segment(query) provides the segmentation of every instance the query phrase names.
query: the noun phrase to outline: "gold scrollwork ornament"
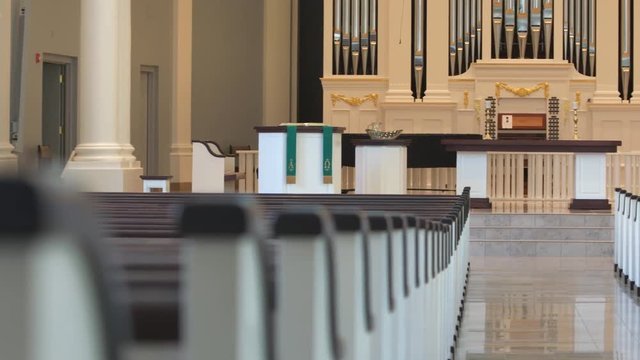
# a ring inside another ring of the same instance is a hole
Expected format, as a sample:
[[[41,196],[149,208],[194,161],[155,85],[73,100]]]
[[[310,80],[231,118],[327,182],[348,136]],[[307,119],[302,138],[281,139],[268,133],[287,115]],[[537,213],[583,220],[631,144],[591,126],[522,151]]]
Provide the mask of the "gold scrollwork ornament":
[[[522,97],[526,97],[540,90],[544,89],[544,94],[545,98],[549,98],[549,84],[546,82],[537,84],[536,86],[529,88],[520,87],[518,88],[510,86],[508,84],[501,82],[497,82],[495,86],[496,88],[496,97],[499,98],[501,97],[501,90],[505,90],[517,96]]]
[[[340,101],[348,104],[352,106],[360,106],[370,100],[376,107],[378,104],[378,98],[379,98],[378,94],[371,93],[362,97],[349,97],[345,95],[335,94],[331,94],[331,100],[334,107]]]

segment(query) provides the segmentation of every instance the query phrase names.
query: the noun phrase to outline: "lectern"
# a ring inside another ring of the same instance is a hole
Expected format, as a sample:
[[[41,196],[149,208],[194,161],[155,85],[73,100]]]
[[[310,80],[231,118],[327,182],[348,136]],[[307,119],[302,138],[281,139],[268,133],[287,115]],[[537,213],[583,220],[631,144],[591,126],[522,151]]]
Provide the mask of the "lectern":
[[[255,127],[259,140],[259,155],[258,180],[260,193],[309,193],[340,194],[342,189],[341,176],[341,160],[342,134],[345,129],[338,127],[328,127],[320,125],[302,125]]]

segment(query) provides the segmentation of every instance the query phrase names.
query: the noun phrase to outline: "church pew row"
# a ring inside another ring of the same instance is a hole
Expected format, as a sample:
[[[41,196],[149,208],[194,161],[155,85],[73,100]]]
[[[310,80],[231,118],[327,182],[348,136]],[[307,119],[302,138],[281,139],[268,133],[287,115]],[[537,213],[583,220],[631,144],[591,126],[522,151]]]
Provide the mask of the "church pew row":
[[[414,355],[421,354],[419,353],[424,353],[417,350],[415,348],[419,348],[421,343],[426,344],[424,341],[418,341],[418,339],[422,339],[422,337],[418,336],[417,335],[414,339],[413,344],[414,342],[414,346],[413,348],[409,347],[398,347],[398,349],[404,349],[407,351],[410,351],[405,349],[414,349],[415,350],[411,353]],[[455,325],[455,321],[454,321],[447,323],[447,330],[439,331],[435,332],[441,336],[442,336],[442,334],[450,333],[456,324]],[[447,318],[451,318],[451,317],[455,318],[455,316],[444,316],[442,317],[442,312],[440,311],[436,311],[438,312],[433,313],[434,317],[441,316],[442,318],[443,320]],[[408,249],[400,250],[402,247],[399,248],[393,253],[397,255],[395,256],[400,256],[401,253],[406,253]],[[404,272],[405,279],[404,281],[405,287],[405,291],[407,290],[406,283],[407,285],[406,277],[406,273],[409,272],[405,270],[403,271],[398,270],[397,273],[400,277],[400,273]],[[446,307],[444,303],[440,303],[440,307],[431,307],[432,310],[435,309],[445,310]],[[457,269],[456,273],[465,273],[466,271],[466,267],[462,266],[461,265],[459,269]],[[421,324],[420,323],[416,321],[412,323],[415,325],[413,326],[417,328],[420,326],[424,327],[425,323]],[[415,306],[417,312],[421,311],[419,310],[424,310],[424,308],[419,306]],[[417,301],[418,297],[417,295],[413,297],[413,301],[417,303],[418,304],[421,302]],[[430,350],[436,349],[439,347],[435,346],[427,346],[427,348],[432,349]],[[401,282],[400,278],[394,282],[400,286]],[[398,264],[402,263],[401,258],[400,258],[394,263]],[[441,354],[446,353],[446,351],[442,350],[445,348],[439,348]],[[428,356],[431,358],[443,358],[445,357],[437,356]],[[395,241],[396,246],[400,246],[401,241]],[[410,241],[408,242],[405,241],[404,243],[410,245],[415,244]],[[420,246],[420,241],[419,243],[416,239],[415,246]],[[420,332],[419,331],[415,331],[411,333],[414,334],[420,334]],[[416,279],[420,272],[416,269]],[[439,279],[443,278],[445,276],[435,277],[436,280]],[[425,233],[427,232],[423,230],[415,233]],[[451,245],[453,249],[458,243]],[[453,289],[457,287],[455,287],[447,287],[447,289]],[[402,235],[396,234],[396,237],[402,237]],[[418,264],[418,257],[416,257],[416,264]],[[460,262],[460,264],[464,264],[467,262]],[[449,311],[450,313],[457,312],[452,310],[453,311]],[[405,264],[404,269],[407,269],[407,266]],[[407,358],[405,355],[400,358]],[[350,358],[360,358],[358,357],[347,357]],[[429,277],[425,276],[425,280],[429,279],[427,278]],[[397,358],[395,354],[392,358]],[[423,262],[426,258],[426,255],[423,259]],[[427,321],[433,321],[431,318]],[[432,253],[435,249],[431,249]],[[437,301],[433,301],[433,303],[437,303]],[[448,303],[450,304],[453,302],[449,301]],[[454,300],[453,304],[457,303]],[[419,255],[420,252],[415,253]],[[413,358],[413,356],[409,357],[408,358]],[[399,302],[403,304],[405,303],[403,302]],[[348,345],[346,348],[349,349]],[[423,206],[425,205],[423,201]],[[422,317],[416,317],[418,318],[416,319],[420,318]],[[449,226],[453,225],[453,223]],[[444,281],[441,283],[445,283]],[[405,294],[405,296],[409,296],[407,295]],[[427,248],[424,249],[427,250]],[[411,259],[411,257],[408,258]],[[186,307],[189,308],[189,306]],[[425,269],[427,268],[426,266]],[[452,276],[454,275],[449,275]],[[416,330],[418,329],[413,329]],[[428,337],[431,338],[433,337]],[[387,352],[389,351],[388,349]]]
[[[622,189],[618,188],[615,191],[615,208],[614,261],[614,271],[624,282],[630,286],[631,291],[636,290],[640,298],[640,203],[639,196]]]

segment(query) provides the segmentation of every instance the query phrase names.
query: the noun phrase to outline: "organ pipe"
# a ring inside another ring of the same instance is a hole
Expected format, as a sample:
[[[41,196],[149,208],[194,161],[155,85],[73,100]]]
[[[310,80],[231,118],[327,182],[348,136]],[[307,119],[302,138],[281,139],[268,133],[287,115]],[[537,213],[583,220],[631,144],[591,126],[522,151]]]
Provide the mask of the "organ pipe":
[[[519,56],[522,60],[525,56],[526,46],[527,42],[528,30],[529,23],[528,16],[528,10],[529,0],[518,0],[517,23],[517,30],[519,49]]]
[[[457,47],[457,54],[458,74],[462,73],[462,67],[463,41],[463,5],[466,0],[457,0],[457,33],[456,37],[457,41],[456,43]]]
[[[340,30],[341,22],[341,5],[342,0],[334,0],[334,29],[333,33],[334,61],[334,74],[337,74],[339,71],[340,53],[341,39],[341,28]]]
[[[590,16],[589,27],[589,38],[590,40],[589,45],[590,75],[595,77],[595,58],[596,54],[595,33],[595,26],[596,22],[595,11],[596,11],[595,4],[595,0],[589,0],[589,7],[590,11],[589,12]]]
[[[371,73],[376,75],[377,44],[377,40],[378,36],[377,31],[377,0],[366,0],[370,2],[370,29],[369,33],[371,54],[371,69],[372,67]]]
[[[471,62],[473,62],[477,59],[476,54],[476,48],[477,42],[476,38],[477,26],[477,20],[476,15],[477,11],[476,8],[477,0],[471,0],[470,19],[470,42]],[[467,66],[471,65],[468,62]]]
[[[449,49],[450,71],[451,75],[455,74],[456,45],[456,23],[455,19],[456,9],[455,5],[457,0],[449,0],[449,4],[450,6],[449,10],[450,16],[449,42]]]
[[[545,0],[543,7],[543,18],[545,41],[545,58],[548,59],[551,57],[551,44],[552,40],[553,18],[553,0]]]
[[[360,39],[361,45],[361,53],[363,74],[367,74],[367,67],[369,48],[369,0],[362,0],[362,12],[361,35]]]
[[[582,35],[581,46],[581,57],[582,73],[587,75],[587,66],[588,44],[588,34],[589,36],[588,27],[588,20],[589,22],[588,13],[589,9],[588,8],[588,0],[583,0],[582,9],[582,26],[581,31]]]
[[[563,3],[563,37],[564,59],[567,60],[569,59],[568,51],[569,31],[569,4],[570,0],[564,0]]]
[[[620,32],[621,39],[620,40],[620,61],[622,80],[623,100],[629,100],[629,92],[631,64],[631,0],[622,0]]]
[[[515,27],[516,23],[515,4],[515,0],[506,0],[505,17],[505,30],[507,46],[507,58],[512,59],[512,54],[514,35]]]
[[[582,0],[575,0],[575,27],[574,31],[575,51],[574,63],[577,70],[579,70],[580,59],[581,43],[581,16],[582,12],[581,6]]]
[[[542,18],[542,7],[541,0],[531,0],[531,32],[532,36],[533,56],[534,60],[538,58],[538,53],[539,49],[541,32]],[[526,45],[526,38],[525,43]]]
[[[342,22],[343,20],[342,29],[342,48],[343,70],[344,68],[343,74],[348,74],[349,55],[350,45],[350,31],[351,25],[350,20],[350,0],[342,0]]]
[[[476,7],[477,9],[475,13],[476,15],[476,23],[477,49],[477,54],[476,59],[479,59],[481,57],[482,49],[482,0],[475,0],[477,5]]]
[[[413,64],[414,70],[416,98],[422,99],[422,82],[424,67],[424,13],[424,0],[414,0],[414,32],[413,36],[414,42],[414,49]]]
[[[464,11],[464,34],[463,32],[464,50],[465,58],[464,67],[465,71],[469,66],[470,44],[470,2],[474,1],[464,1],[465,8]]]
[[[575,0],[564,0],[569,2],[569,16],[568,14],[569,20],[569,62],[572,63],[574,62],[573,58],[575,33],[574,34],[575,28],[574,24],[575,22]]]
[[[353,70],[354,74],[358,74],[360,51],[360,0],[352,0],[352,32],[351,51]]]
[[[495,58],[500,58],[500,45],[502,36],[503,16],[503,5],[504,5],[502,0],[495,0],[493,7],[493,22],[494,42],[494,46]]]

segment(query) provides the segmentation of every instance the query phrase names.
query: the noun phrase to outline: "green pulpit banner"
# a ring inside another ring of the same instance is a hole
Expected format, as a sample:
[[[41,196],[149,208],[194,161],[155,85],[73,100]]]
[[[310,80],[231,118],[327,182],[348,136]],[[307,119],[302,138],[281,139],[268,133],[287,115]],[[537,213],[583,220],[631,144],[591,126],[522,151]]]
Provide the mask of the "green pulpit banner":
[[[296,184],[297,166],[297,130],[299,125],[286,125],[287,132],[286,143],[286,184]],[[323,136],[322,141],[322,163],[317,165],[322,166],[323,184],[333,184],[333,137],[334,127],[330,126],[323,126],[322,132]]]
[[[297,157],[297,126],[287,126],[286,153],[286,184],[296,184]]]
[[[333,179],[332,175],[333,173],[333,166],[332,162],[333,156],[333,127],[329,126],[323,127],[323,162],[322,166],[323,170],[323,184],[333,184]]]

